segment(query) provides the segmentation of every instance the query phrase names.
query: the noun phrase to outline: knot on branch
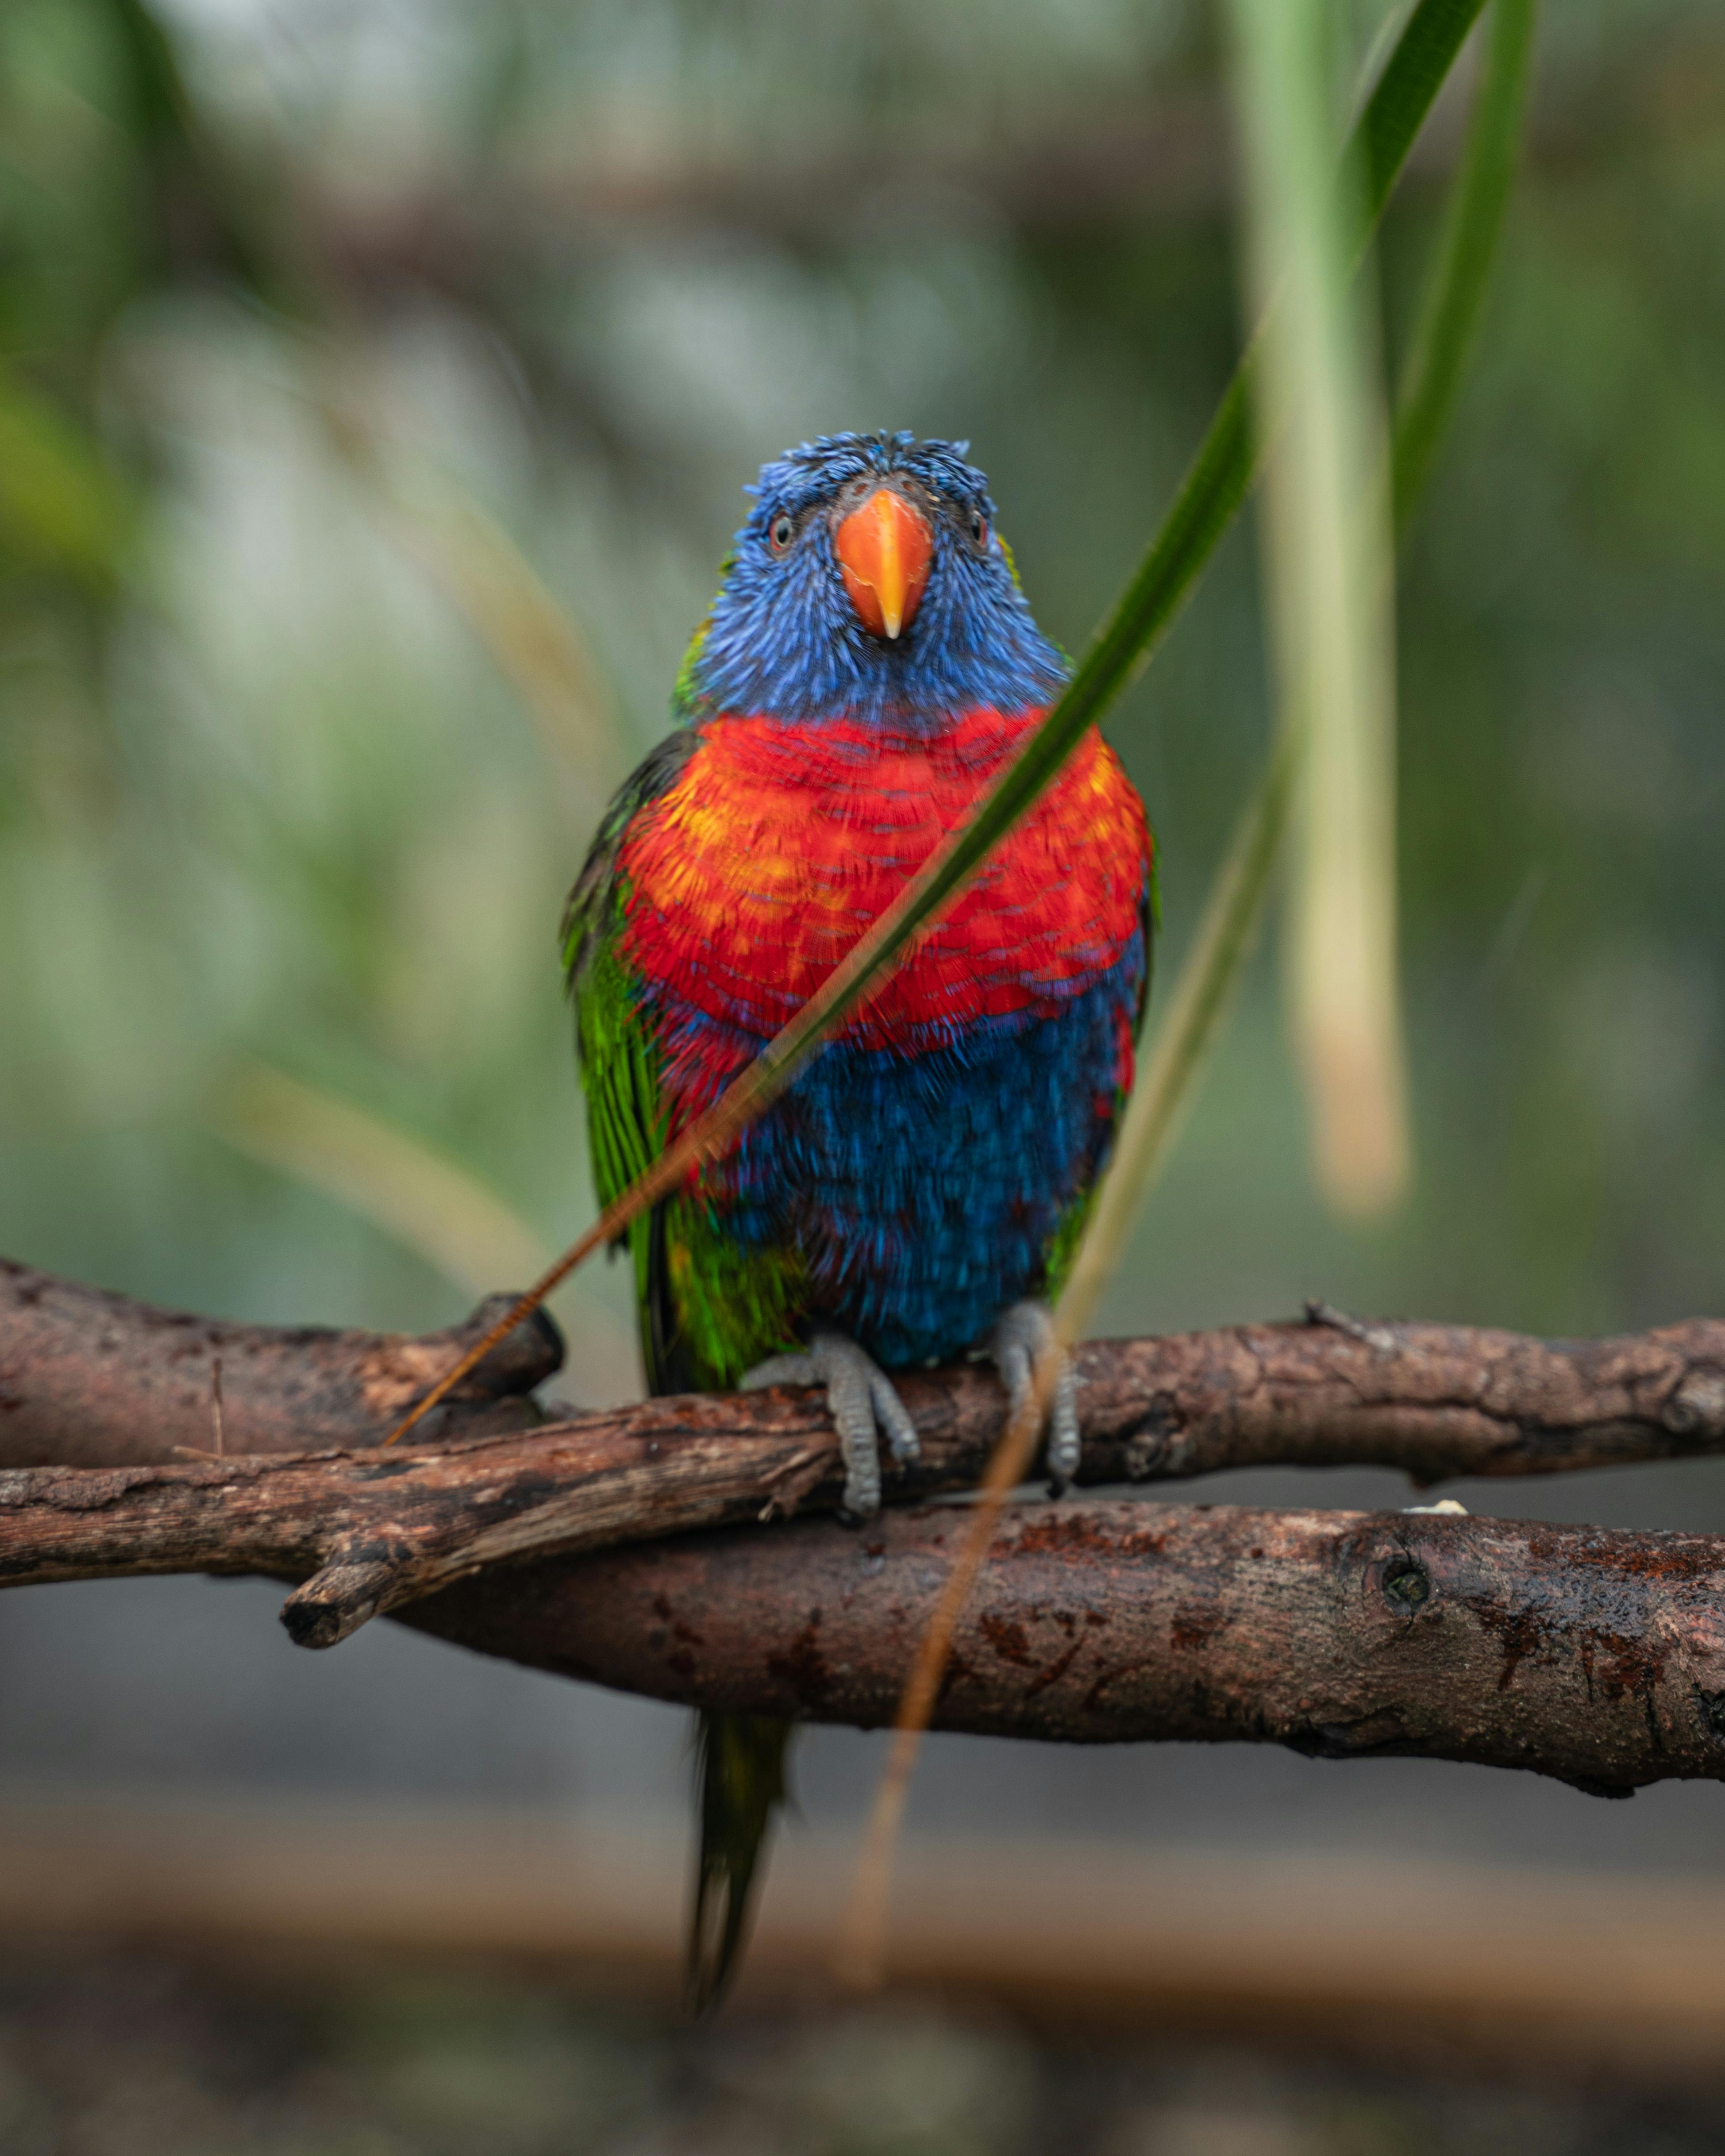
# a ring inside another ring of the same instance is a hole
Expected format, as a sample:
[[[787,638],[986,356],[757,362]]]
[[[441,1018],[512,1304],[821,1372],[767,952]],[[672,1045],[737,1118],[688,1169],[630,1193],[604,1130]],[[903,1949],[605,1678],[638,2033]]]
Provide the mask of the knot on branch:
[[[1686,1373],[1666,1401],[1662,1419],[1667,1430],[1676,1435],[1716,1437],[1725,1433],[1725,1369],[1712,1365],[1699,1365]]]
[[[1725,1537],[1630,1533],[1456,1515],[1365,1514],[1068,1501],[1009,1509],[957,1626],[935,1727],[1080,1743],[1173,1740],[1275,1742],[1328,1759],[1422,1754],[1538,1771],[1606,1797],[1674,1776],[1725,1780]],[[766,1533],[752,1528],[604,1552],[537,1569],[531,1592],[487,1572],[406,1612],[408,1622],[465,1645],[704,1709],[876,1726],[895,1713],[910,1644],[921,1635],[951,1573],[954,1512],[934,1507],[889,1511],[863,1539],[819,1520]]]

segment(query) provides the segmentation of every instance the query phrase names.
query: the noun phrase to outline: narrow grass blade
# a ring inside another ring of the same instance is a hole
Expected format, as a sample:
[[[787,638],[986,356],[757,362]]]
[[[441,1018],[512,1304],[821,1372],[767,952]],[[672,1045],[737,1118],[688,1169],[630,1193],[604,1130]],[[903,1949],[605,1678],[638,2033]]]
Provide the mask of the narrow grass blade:
[[[304,1083],[259,1060],[239,1066],[212,1101],[209,1122],[218,1134],[245,1155],[325,1194],[394,1239],[465,1293],[479,1298],[505,1281],[536,1277],[550,1256],[537,1231],[468,1168],[371,1111]],[[569,1336],[572,1368],[578,1370],[587,1395],[621,1399],[639,1392],[635,1345],[628,1327],[584,1296],[557,1313]]]
[[[1293,798],[1296,762],[1296,744],[1285,734],[1278,737],[1218,875],[1119,1130],[1114,1153],[1075,1257],[1056,1314],[1056,1330],[1065,1345],[1076,1344],[1086,1332],[1192,1096],[1194,1082],[1212,1045],[1257,934]]]
[[[1260,522],[1281,728],[1303,746],[1297,782],[1297,837],[1288,935],[1288,984],[1295,1050],[1304,1078],[1317,1183],[1334,1209],[1362,1217],[1381,1212],[1404,1192],[1409,1169],[1395,944],[1393,560],[1384,425],[1375,357],[1350,257],[1355,216],[1337,181],[1328,0],[1232,0],[1253,296],[1266,318],[1253,382],[1262,438],[1269,444]]]
[[[315,400],[330,439],[393,537],[448,596],[530,712],[554,757],[586,779],[614,781],[623,766],[620,739],[611,699],[579,628],[547,589],[512,537],[454,480],[393,450],[382,426],[373,424],[355,398],[330,388]]]
[[[1296,762],[1293,744],[1286,736],[1278,742],[1216,881],[1148,1062],[1132,1093],[1110,1164],[1055,1314],[1055,1346],[1064,1353],[1083,1337],[1176,1128],[1256,930],[1287,818]],[[932,1715],[956,1629],[987,1555],[1006,1501],[1033,1467],[1058,1363],[1051,1357],[1040,1367],[1029,1404],[1014,1416],[998,1443],[966,1519],[963,1538],[918,1650],[896,1718],[893,1739],[866,1830],[834,1969],[839,1979],[854,1990],[872,1991],[884,1977],[886,1914],[894,1851],[921,1743]]]
[[[1260,924],[1294,796],[1292,743],[1281,733],[1245,810],[1158,1027],[1148,1060],[1129,1101],[1109,1170],[1073,1263],[1058,1318],[1066,1340],[1081,1339],[1093,1319],[1101,1291],[1117,1267],[1137,1214],[1148,1194]],[[1429,274],[1419,319],[1426,324],[1476,319],[1501,232],[1522,118],[1535,0],[1492,0],[1491,39],[1455,190],[1469,201],[1467,244],[1442,246]],[[1414,339],[1399,387],[1393,459],[1394,500],[1404,516],[1416,505],[1442,428],[1452,410],[1468,344],[1465,336],[1451,343],[1454,372],[1445,369],[1445,394],[1432,399],[1426,336]],[[1423,415],[1415,429],[1404,417],[1418,407]],[[1448,230],[1463,221],[1460,208],[1451,208]]]
[[[504,1281],[534,1278],[543,1270],[550,1255],[535,1230],[467,1169],[366,1110],[312,1087],[264,1063],[248,1061],[218,1093],[211,1111],[213,1127],[248,1156],[319,1189],[382,1229],[465,1293],[480,1296]]]
[[[1069,1348],[1086,1333],[1168,1149],[1257,932],[1291,811],[1301,743],[1283,729],[1245,810],[1158,1028],[1151,1055],[1127,1105],[1111,1163],[1079,1248],[1055,1317],[1056,1342]],[[836,1962],[837,1974],[854,1989],[874,1989],[884,1976],[886,1913],[893,1852],[922,1738],[930,1722],[957,1626],[990,1545],[1008,1495],[1031,1468],[1054,1376],[1052,1363],[1039,1371],[1035,1399],[1004,1431],[979,1491],[951,1573],[922,1641],[896,1717],[893,1741],[866,1830]],[[1380,205],[1384,173],[1396,169],[1383,126],[1373,124],[1387,84],[1394,90],[1387,109],[1404,115],[1416,95],[1429,103],[1455,48],[1434,48],[1416,12],[1354,138],[1368,165],[1368,200]],[[1454,249],[1440,258],[1434,277],[1440,287],[1457,274],[1477,275],[1492,249],[1489,241],[1460,262]],[[1459,185],[1465,187],[1476,155],[1489,154],[1507,171],[1513,165],[1476,121]],[[1428,295],[1426,315],[1448,311],[1441,289]],[[1503,105],[1494,105],[1495,126],[1506,125]]]
[[[1460,389],[1498,249],[1522,131],[1538,12],[1537,0],[1494,0],[1488,16],[1489,33],[1462,159],[1397,397],[1394,430],[1394,501],[1397,530],[1404,528],[1424,489]]]
[[[1168,516],[1059,702],[972,815],[934,854],[809,1003],[707,1112],[682,1134],[475,1347],[434,1387],[385,1442],[398,1440],[573,1270],[704,1163],[716,1158],[788,1084],[826,1034],[857,1004],[1050,783],[1064,761],[1166,632],[1250,488],[1256,469],[1247,398],[1250,352],[1230,382]],[[1430,104],[1485,0],[1419,0],[1361,114],[1350,148],[1363,177],[1362,213],[1368,227],[1376,221]]]

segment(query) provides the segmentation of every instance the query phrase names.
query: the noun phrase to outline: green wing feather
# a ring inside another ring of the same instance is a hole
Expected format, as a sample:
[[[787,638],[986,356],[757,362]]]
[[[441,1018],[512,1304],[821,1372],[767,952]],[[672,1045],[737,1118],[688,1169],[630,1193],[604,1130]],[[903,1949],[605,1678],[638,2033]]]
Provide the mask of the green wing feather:
[[[593,1173],[601,1204],[609,1204],[658,1158],[667,1142],[655,1018],[645,990],[620,949],[626,890],[619,856],[632,823],[673,785],[701,743],[698,732],[685,724],[659,745],[624,784],[610,805],[570,898],[563,925],[563,960],[576,1014],[577,1045],[588,1099]],[[631,1224],[625,1235],[634,1267],[643,1350],[649,1387],[654,1393],[730,1389],[753,1363],[795,1344],[795,1320],[802,1296],[803,1269],[792,1250],[740,1246],[716,1210],[696,1198],[678,1196]]]
[[[698,737],[685,729],[659,745],[625,783],[608,808],[567,906],[562,933],[563,965],[575,1012],[577,1046],[588,1102],[592,1166],[600,1204],[608,1205],[648,1168],[665,1147],[665,1117],[660,1088],[659,1052],[649,1012],[619,950],[625,895],[618,857],[629,827],[642,809],[670,788],[698,744]],[[665,1259],[665,1207],[633,1221],[622,1239],[633,1260],[644,1359],[650,1391],[681,1390],[672,1346],[675,1332]]]

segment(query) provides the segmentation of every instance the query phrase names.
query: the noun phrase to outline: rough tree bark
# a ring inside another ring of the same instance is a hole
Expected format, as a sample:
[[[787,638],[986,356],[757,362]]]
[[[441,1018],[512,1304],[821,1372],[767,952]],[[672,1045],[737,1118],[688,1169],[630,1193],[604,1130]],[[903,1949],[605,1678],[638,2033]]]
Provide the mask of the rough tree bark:
[[[218,1360],[225,1450],[259,1454],[375,1442],[506,1306],[509,1297],[488,1299],[462,1326],[420,1337],[326,1328],[258,1327],[171,1312],[0,1259],[0,1466],[54,1460],[69,1466],[109,1466],[173,1457],[175,1448],[213,1445],[216,1365]],[[544,1419],[528,1395],[562,1366],[564,1348],[555,1324],[543,1313],[506,1339],[431,1418],[428,1437],[444,1439],[530,1426]]]
[[[1078,1353],[1086,1445],[1099,1446],[1086,1479],[1147,1481],[1271,1464],[1394,1466],[1422,1485],[1458,1476],[1525,1476],[1725,1451],[1725,1321],[1702,1318],[1621,1337],[1548,1342],[1501,1330],[1411,1322],[1363,1322],[1313,1302],[1302,1321],[1086,1345]],[[213,1365],[220,1358],[226,1452],[266,1455],[377,1445],[418,1396],[512,1298],[492,1296],[460,1326],[420,1337],[315,1327],[258,1327],[168,1312],[0,1259],[0,1466],[125,1466],[213,1449]],[[558,1331],[543,1312],[503,1343],[449,1401],[414,1431],[411,1452],[495,1431],[578,1430],[587,1440],[696,1425],[715,1442],[831,1435],[818,1407],[787,1419],[782,1395],[708,1396],[577,1414],[557,1410],[557,1430],[528,1396],[562,1364]],[[900,1386],[926,1445],[986,1449],[998,1435],[1002,1399],[993,1377],[973,1364],[904,1378]],[[763,1461],[763,1500],[778,1466]]]
[[[1540,1771],[1605,1796],[1666,1778],[1725,1779],[1725,1537],[1621,1532],[1465,1517],[1062,1502],[1011,1508],[961,1623],[937,1717],[938,1728],[1090,1743],[1157,1739],[1271,1742],[1333,1758],[1414,1753]],[[962,1529],[963,1514],[941,1506],[888,1512],[861,1534],[825,1522],[696,1537],[475,1578],[406,1612],[408,1621],[449,1640],[563,1674],[680,1702],[871,1727],[891,1720],[915,1645],[932,1613]]]
[[[868,1723],[887,1717],[945,1566],[952,1509],[896,1512],[860,1535],[815,1521],[699,1537],[688,1532],[837,1502],[837,1447],[819,1399],[807,1393],[659,1400],[540,1424],[527,1394],[561,1357],[552,1327],[523,1327],[449,1408],[441,1431],[504,1431],[380,1455],[368,1449],[486,1315],[426,1338],[229,1326],[158,1312],[13,1266],[0,1268],[0,1460],[42,1462],[0,1473],[0,1583],[136,1572],[258,1572],[304,1583],[283,1614],[297,1640],[327,1645],[382,1609],[482,1650],[671,1699]],[[1725,1577],[1725,1541],[1399,1515],[1280,1513],[1115,1503],[1036,1507],[1009,1519],[968,1616],[937,1726],[1095,1741],[1173,1736],[1256,1738],[1343,1755],[1392,1749],[1531,1767],[1609,1792],[1668,1775],[1725,1776],[1725,1665],[1715,1609]],[[1360,1322],[1315,1305],[1304,1322],[1086,1347],[1079,1354],[1087,1482],[1145,1481],[1270,1462],[1390,1464],[1424,1483],[1455,1475],[1523,1474],[1725,1450],[1725,1324],[1705,1319],[1610,1341],[1547,1342],[1475,1328]],[[999,1430],[1004,1403],[993,1377],[974,1367],[914,1376],[902,1388],[924,1443],[922,1466],[888,1475],[894,1502],[973,1482]],[[213,1365],[223,1361],[224,1453],[213,1457]],[[281,1457],[295,1440],[333,1449]]]

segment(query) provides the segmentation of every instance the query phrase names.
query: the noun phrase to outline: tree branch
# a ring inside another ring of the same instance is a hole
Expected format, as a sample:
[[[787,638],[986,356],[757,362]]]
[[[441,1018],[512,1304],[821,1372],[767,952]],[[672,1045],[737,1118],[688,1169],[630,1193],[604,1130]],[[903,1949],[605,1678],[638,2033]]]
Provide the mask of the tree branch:
[[[0,1480],[0,1578],[14,1584],[131,1572],[259,1572],[308,1582],[284,1613],[295,1639],[316,1646],[482,1567],[836,1505],[841,1481],[836,1441],[818,1395],[780,1394],[663,1399],[521,1430],[535,1409],[520,1396],[561,1354],[544,1329],[525,1326],[460,1405],[456,1430],[513,1422],[507,1433],[372,1457],[367,1450],[483,1320],[417,1340],[358,1332],[245,1327],[170,1314],[14,1267],[0,1271],[0,1455],[76,1462],[18,1470]],[[1506,1332],[1415,1323],[1366,1324],[1314,1304],[1305,1322],[1085,1346],[1078,1356],[1085,1483],[1144,1482],[1269,1463],[1389,1465],[1426,1484],[1446,1476],[1548,1471],[1717,1450],[1725,1443],[1725,1322],[1704,1319],[1617,1340],[1548,1343]],[[900,1388],[923,1441],[919,1465],[886,1471],[889,1496],[897,1502],[973,1484],[1000,1430],[1004,1400],[993,1375],[971,1366],[904,1378]],[[227,1456],[210,1457],[210,1373],[222,1355]],[[295,1436],[341,1449],[269,1457]]]
[[[1606,1796],[1666,1778],[1725,1779],[1725,1537],[1627,1532],[1461,1517],[1064,1502],[1011,1508],[958,1630],[934,1727],[1089,1743],[1167,1739],[1275,1743],[1337,1758],[1411,1754],[1533,1769]],[[860,1534],[824,1522],[688,1538],[476,1578],[412,1609],[406,1621],[454,1642],[565,1675],[696,1706],[873,1727],[887,1722],[959,1537],[952,1507],[891,1512]]]
[[[489,1653],[671,1700],[868,1724],[886,1719],[946,1566],[952,1511],[898,1509],[858,1535],[814,1520],[762,1532],[761,1519],[835,1505],[842,1484],[835,1439],[817,1394],[793,1392],[661,1399],[538,1424],[527,1391],[561,1359],[553,1327],[525,1326],[444,1414],[444,1443],[382,1454],[371,1448],[494,1308],[424,1338],[238,1326],[166,1313],[12,1265],[0,1272],[1,1583],[182,1571],[264,1573],[300,1583],[283,1616],[302,1644],[330,1645],[381,1610]],[[963,1629],[937,1726],[1084,1741],[1237,1737],[1346,1756],[1392,1750],[1528,1767],[1611,1793],[1667,1775],[1725,1777],[1725,1540],[1438,1517],[1111,1504],[1027,1507],[1010,1515]],[[1707,1318],[1613,1340],[1549,1342],[1472,1327],[1361,1322],[1315,1304],[1303,1322],[1085,1346],[1078,1354],[1086,1483],[1141,1483],[1267,1463],[1390,1465],[1420,1481],[1574,1469],[1725,1450],[1725,1323]],[[1004,1401],[992,1374],[974,1366],[906,1376],[900,1387],[923,1441],[919,1466],[886,1471],[892,1504],[973,1484],[1000,1430]],[[211,1375],[223,1358],[225,1456],[212,1450]]]
[[[418,1337],[319,1327],[262,1327],[171,1312],[0,1259],[0,1467],[49,1461],[90,1467],[172,1458],[177,1447],[211,1448],[215,1363],[219,1358],[225,1451],[262,1455],[374,1442],[501,1312],[510,1297],[490,1297],[461,1326]],[[429,1421],[439,1438],[528,1427],[544,1419],[528,1395],[562,1365],[563,1344],[555,1323],[543,1312],[509,1337]]]

